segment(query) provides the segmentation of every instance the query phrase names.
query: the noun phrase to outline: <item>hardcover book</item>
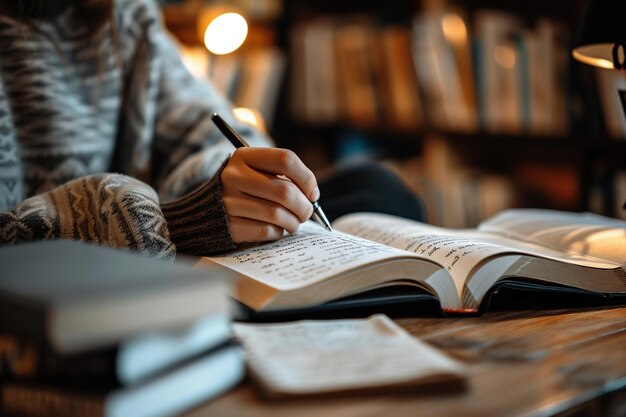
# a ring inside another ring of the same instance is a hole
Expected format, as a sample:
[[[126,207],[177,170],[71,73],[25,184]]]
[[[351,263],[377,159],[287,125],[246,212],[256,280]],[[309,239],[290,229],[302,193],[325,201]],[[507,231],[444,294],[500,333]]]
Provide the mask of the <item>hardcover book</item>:
[[[199,270],[187,262],[170,262],[152,259],[134,253],[68,240],[55,240],[14,245],[0,248],[0,334],[13,335],[44,344],[60,354],[74,354],[112,346],[138,335],[189,325],[204,317],[212,315],[226,316],[231,312],[227,295],[231,284],[229,273],[223,270]]]
[[[205,355],[193,359],[170,371],[128,388],[112,387],[105,386],[99,389],[79,389],[56,385],[34,384],[4,380],[0,386],[0,412],[4,415],[38,417],[127,417],[161,417],[177,415],[224,393],[241,381],[245,373],[245,362],[242,348],[230,342]]]

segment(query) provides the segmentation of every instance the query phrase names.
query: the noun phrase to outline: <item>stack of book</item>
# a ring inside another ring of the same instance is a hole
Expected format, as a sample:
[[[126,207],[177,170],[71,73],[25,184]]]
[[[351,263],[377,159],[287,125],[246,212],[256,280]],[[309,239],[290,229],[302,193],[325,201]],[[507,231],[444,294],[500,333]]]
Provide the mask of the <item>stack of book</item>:
[[[227,273],[213,269],[193,268],[180,262],[170,263],[146,258],[127,252],[70,241],[59,240],[18,245],[0,249],[0,414],[16,416],[165,416],[177,414],[216,396],[234,386],[243,376],[245,367],[241,348],[232,342],[228,298],[230,278]]]

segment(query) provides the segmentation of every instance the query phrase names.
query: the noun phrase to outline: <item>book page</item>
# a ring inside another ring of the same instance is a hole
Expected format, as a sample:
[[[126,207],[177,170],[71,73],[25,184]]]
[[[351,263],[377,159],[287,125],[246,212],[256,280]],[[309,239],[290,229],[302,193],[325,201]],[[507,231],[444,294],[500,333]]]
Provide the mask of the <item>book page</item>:
[[[615,268],[614,264],[553,250],[527,242],[518,242],[509,238],[478,232],[473,229],[447,229],[397,217],[374,213],[359,213],[344,216],[333,223],[333,227],[348,233],[413,253],[417,257],[431,260],[443,266],[452,276],[460,298],[466,280],[481,262],[493,256],[514,253],[525,254],[593,267],[604,268]]]
[[[453,381],[462,379],[465,371],[462,365],[410,335],[385,315],[375,315],[367,319],[320,321],[302,321],[283,324],[235,324],[233,328],[235,334],[243,343],[247,359],[252,372],[269,394],[306,394],[412,384],[427,384],[429,377],[440,377],[432,382],[441,382],[442,378]]]
[[[482,223],[478,229],[482,232],[495,234],[513,239],[534,243],[553,249],[595,258],[607,260],[623,266],[626,265],[626,222],[589,213],[571,213],[548,210],[528,209],[511,209],[503,212]]]
[[[263,283],[280,290],[289,290],[303,287],[356,267],[382,260],[408,255],[394,248],[336,231],[328,232],[321,226],[313,222],[305,222],[295,234],[288,235],[278,241],[259,245],[243,250],[217,257],[208,257],[208,259],[251,277]]]
[[[453,278],[460,299],[464,284],[471,271],[482,261],[493,255],[506,252],[511,250],[498,245],[481,241],[472,236],[464,238],[463,233],[472,233],[468,230],[458,230],[441,228],[402,218],[374,213],[359,213],[344,216],[333,223],[334,228],[354,235],[413,253],[417,257],[431,260],[443,266]]]

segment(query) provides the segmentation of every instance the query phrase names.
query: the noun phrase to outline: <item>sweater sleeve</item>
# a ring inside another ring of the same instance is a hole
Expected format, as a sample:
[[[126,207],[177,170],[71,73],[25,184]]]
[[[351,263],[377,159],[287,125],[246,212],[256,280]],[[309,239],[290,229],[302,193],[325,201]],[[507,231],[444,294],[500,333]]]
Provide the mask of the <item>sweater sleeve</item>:
[[[192,76],[182,62],[176,43],[163,26],[160,11],[154,0],[141,0],[138,5],[137,19],[143,22],[143,34],[150,59],[149,78],[157,88],[153,91],[154,115],[153,137],[151,141],[151,183],[158,192],[171,238],[175,244],[178,252],[196,255],[207,255],[229,250],[235,247],[231,236],[226,214],[221,198],[221,187],[220,174],[234,149],[212,122],[211,115],[215,112],[221,115],[253,146],[272,146],[272,140],[252,127],[237,121],[233,115],[231,104],[210,84]]]
[[[223,164],[218,171],[217,175],[211,180],[203,183],[181,198],[161,205],[164,214],[170,231],[171,238],[180,253],[197,255],[209,255],[235,248],[227,221],[226,215],[221,198],[221,182],[218,177],[225,164]]]
[[[182,63],[176,44],[163,27],[159,9],[149,0],[146,7],[156,15],[148,34],[155,55],[159,57],[159,85],[156,107],[156,122],[152,152],[155,185],[163,201],[169,201],[178,197],[208,180],[213,178],[234,149],[213,124],[210,118],[213,112],[217,112],[235,128],[253,146],[271,146],[271,139],[250,126],[239,122],[234,118],[230,103],[211,85],[192,76]]]
[[[171,259],[175,256],[175,248],[169,237],[168,229],[155,192],[151,187],[133,178],[116,174],[102,174],[80,178],[55,188],[48,192],[28,198],[10,211],[0,212],[0,244],[7,244],[46,239],[64,239],[79,240],[106,246],[130,249],[151,257]]]

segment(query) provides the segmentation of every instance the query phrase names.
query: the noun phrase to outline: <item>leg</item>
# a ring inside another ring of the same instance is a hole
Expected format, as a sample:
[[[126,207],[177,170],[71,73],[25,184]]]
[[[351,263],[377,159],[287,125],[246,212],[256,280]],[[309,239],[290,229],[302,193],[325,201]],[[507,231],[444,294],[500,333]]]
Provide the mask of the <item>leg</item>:
[[[330,221],[348,213],[369,211],[394,215],[420,221],[426,219],[424,203],[407,187],[405,183],[392,172],[380,164],[372,161],[367,162],[353,163],[342,166],[326,177],[321,179],[319,184],[321,193],[320,203]]]

